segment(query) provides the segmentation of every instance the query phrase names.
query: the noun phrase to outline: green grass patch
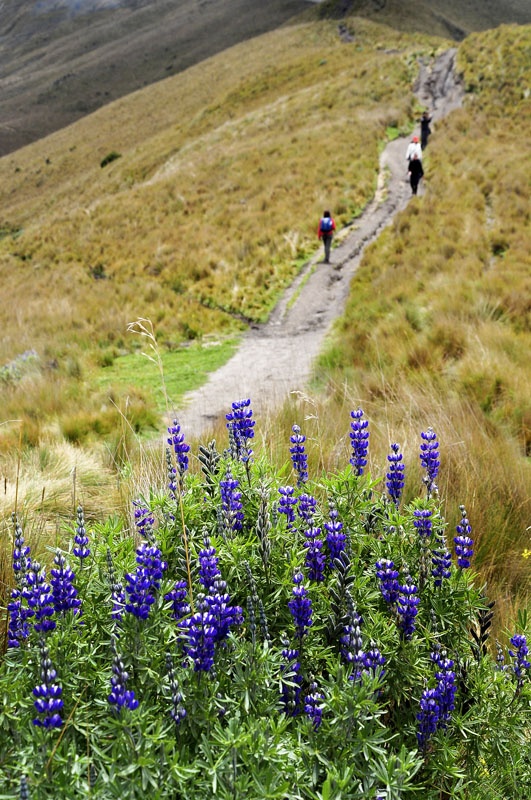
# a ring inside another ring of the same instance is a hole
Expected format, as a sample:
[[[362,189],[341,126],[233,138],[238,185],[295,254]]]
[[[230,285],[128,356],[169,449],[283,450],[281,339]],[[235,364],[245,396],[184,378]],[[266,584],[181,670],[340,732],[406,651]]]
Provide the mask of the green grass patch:
[[[237,348],[239,341],[237,337],[219,340],[196,342],[176,350],[160,352],[160,366],[151,354],[140,351],[116,358],[111,365],[99,371],[93,382],[93,388],[100,390],[125,389],[133,386],[151,399],[160,411],[165,407],[165,399],[164,384],[169,403],[177,403],[185,393],[201,386],[205,381],[209,373],[217,369],[229,360]]]

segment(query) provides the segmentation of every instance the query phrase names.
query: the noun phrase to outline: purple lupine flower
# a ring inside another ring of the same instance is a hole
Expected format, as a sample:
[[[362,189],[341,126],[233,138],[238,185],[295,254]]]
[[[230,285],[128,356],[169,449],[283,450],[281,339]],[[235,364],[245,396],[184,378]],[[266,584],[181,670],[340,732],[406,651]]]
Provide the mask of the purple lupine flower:
[[[199,553],[199,580],[206,592],[213,586],[215,581],[221,574],[218,565],[219,560],[216,554],[216,549],[210,545],[210,540],[206,536],[204,539],[204,548]]]
[[[245,463],[249,461],[253,453],[252,449],[248,448],[248,441],[254,437],[254,431],[255,421],[251,419],[253,413],[250,407],[251,399],[243,399],[232,403],[232,412],[226,415],[227,423],[227,427],[232,434],[236,453],[236,458]]]
[[[461,569],[468,568],[473,555],[473,541],[469,534],[471,533],[472,529],[466,515],[465,507],[461,505],[460,509],[462,517],[460,523],[455,527],[458,534],[454,539],[456,556],[458,565]]]
[[[280,498],[278,506],[278,513],[285,514],[288,529],[293,529],[295,520],[295,513],[294,506],[298,503],[298,498],[294,496],[294,487],[288,486],[283,487],[279,487],[278,491],[280,495]]]
[[[310,525],[313,520],[317,506],[317,500],[312,496],[308,494],[301,494],[299,498],[297,510],[299,516],[306,524]]]
[[[426,470],[426,475],[424,479],[427,489],[428,497],[433,493],[437,493],[437,486],[435,482],[438,475],[440,463],[439,456],[439,444],[435,433],[430,426],[426,432],[421,432],[421,436],[424,441],[420,444],[420,459],[422,467]]]
[[[351,411],[350,415],[352,419],[350,435],[352,450],[352,456],[349,463],[354,467],[355,475],[361,476],[367,463],[367,456],[369,440],[368,420],[362,420],[363,412],[361,408],[356,411]]]
[[[411,576],[407,575],[404,584],[399,585],[399,595],[397,605],[398,623],[406,640],[410,640],[415,629],[415,618],[418,613],[418,606],[421,599],[417,596],[418,588],[413,582]]]
[[[230,596],[227,592],[227,583],[220,578],[217,578],[209,589],[208,593],[204,599],[204,608],[214,617],[216,630],[215,641],[220,642],[226,638],[232,626],[241,624],[243,621],[243,613],[241,607],[230,605]]]
[[[422,540],[426,541],[430,538],[432,531],[432,512],[428,509],[417,509],[413,511],[414,519],[413,524]]]
[[[363,650],[363,642],[361,630],[362,619],[355,607],[352,599],[349,594],[347,597],[347,610],[345,623],[342,636],[340,637],[341,649],[341,656],[346,663],[353,666],[353,672],[351,676],[351,680],[358,680],[361,676],[360,666],[363,662],[364,653]]]
[[[172,618],[178,622],[182,620],[186,615],[190,613],[190,607],[187,598],[187,585],[186,581],[182,580],[180,581],[176,581],[172,590],[164,595],[164,600],[172,603]]]
[[[11,590],[10,601],[7,606],[7,611],[9,616],[8,629],[8,647],[18,648],[21,644],[30,635],[30,627],[28,621],[35,613],[27,605],[27,596],[23,591],[27,585],[27,572],[31,563],[29,556],[30,548],[25,546],[23,532],[14,513],[13,520],[15,527],[13,557],[13,567],[16,587]]]
[[[41,567],[40,563],[33,561],[31,564],[26,576],[27,586],[22,592],[28,603],[28,607],[34,612],[34,629],[39,632],[45,633],[56,628],[56,623],[53,617],[54,613],[53,596],[51,586],[46,582],[45,569]]]
[[[197,611],[190,617],[182,621],[181,627],[185,633],[185,638],[183,642],[183,650],[193,663],[195,672],[209,672],[214,665],[215,645],[217,630],[215,617],[207,611]]]
[[[322,550],[323,546],[323,541],[319,538],[321,533],[321,528],[315,527],[310,527],[304,531],[305,539],[304,546],[306,550],[305,566],[308,571],[308,577],[310,581],[320,582],[324,580],[324,572],[326,557]]]
[[[89,539],[86,533],[84,518],[84,512],[82,507],[78,505],[77,512],[77,524],[73,550],[74,555],[82,561],[90,555],[91,551],[88,547]]]
[[[398,602],[399,592],[398,571],[395,569],[393,561],[382,559],[376,562],[376,573],[379,583],[381,593],[385,602],[390,605],[394,605]]]
[[[338,518],[338,510],[332,505],[330,505],[329,517],[329,521],[325,522],[324,526],[327,532],[326,537],[326,541],[329,553],[330,561],[330,568],[334,569],[334,562],[346,548],[346,536],[343,532],[343,524]]]
[[[324,694],[318,691],[317,683],[312,683],[310,686],[310,693],[305,697],[304,708],[305,713],[313,723],[313,729],[316,730],[320,727],[322,720]]]
[[[300,673],[301,666],[299,659],[299,649],[284,648],[281,653],[286,663],[281,668],[281,694],[284,712],[289,716],[297,716],[300,711],[300,700],[302,689],[302,677]]]
[[[441,586],[443,579],[448,579],[451,574],[451,554],[446,544],[444,533],[437,534],[435,539],[436,545],[432,552],[432,574],[435,586]]]
[[[40,673],[41,683],[32,690],[35,697],[34,706],[40,716],[33,719],[33,725],[47,729],[61,727],[63,723],[60,712],[63,708],[62,689],[56,682],[57,674],[53,666],[44,638],[40,642]]]
[[[365,672],[366,672],[372,677],[383,678],[385,671],[383,668],[386,662],[385,656],[380,651],[372,641],[370,649],[364,652],[361,661]]]
[[[301,487],[308,479],[307,463],[308,459],[304,444],[306,440],[305,436],[301,434],[301,428],[297,425],[293,425],[290,440],[292,444],[290,451],[293,468],[297,474],[297,485]]]
[[[222,506],[222,511],[224,526],[225,530],[234,532],[242,530],[244,517],[243,506],[241,501],[242,493],[238,491],[239,485],[239,481],[234,477],[228,468],[225,475],[225,480],[220,481],[220,490]]]
[[[513,661],[513,671],[517,680],[517,687],[519,690],[522,686],[525,678],[526,671],[530,668],[531,665],[529,661],[526,657],[529,653],[526,636],[522,634],[516,634],[511,637],[510,642],[513,645],[514,649],[509,649],[509,654]]]
[[[293,578],[292,598],[288,603],[288,607],[292,616],[295,626],[297,638],[301,641],[311,625],[313,624],[312,615],[312,604],[307,591],[303,585],[303,576],[301,572],[296,572]]]
[[[74,615],[82,615],[81,602],[77,590],[74,585],[75,574],[70,568],[66,561],[66,559],[62,553],[57,552],[54,559],[55,568],[50,569],[54,611],[57,613],[65,613],[69,610],[72,610]]]
[[[111,692],[108,696],[108,703],[115,707],[118,714],[124,706],[130,710],[134,710],[139,707],[139,702],[135,697],[134,690],[127,690],[127,684],[129,677],[121,657],[116,648],[116,641],[113,636],[111,644],[114,653],[113,657],[111,682]]]
[[[166,653],[166,670],[168,677],[171,692],[172,708],[170,712],[170,715],[177,727],[178,727],[186,716],[187,712],[183,705],[183,696],[179,689],[178,683],[175,674],[173,659],[170,653]]]
[[[135,507],[134,514],[135,524],[139,535],[144,539],[152,541],[153,539],[153,531],[155,520],[153,515],[149,508],[143,505],[140,500],[132,501]]]
[[[405,467],[403,463],[403,457],[399,450],[399,446],[396,442],[391,445],[392,453],[387,456],[389,464],[389,470],[386,475],[387,480],[386,485],[390,497],[398,509],[405,481]]]
[[[438,727],[445,729],[450,718],[451,714],[455,707],[455,695],[457,687],[455,682],[454,661],[448,658],[445,650],[440,654],[437,650],[432,653],[430,657],[438,668],[438,670],[435,674],[438,684],[440,714],[439,715]]]
[[[185,441],[184,435],[181,431],[181,427],[177,419],[174,419],[172,425],[167,429],[169,435],[166,442],[172,447],[175,454],[175,457],[181,480],[189,465],[189,461],[188,454],[190,450],[190,446]]]
[[[439,693],[438,689],[425,689],[422,694],[420,702],[420,712],[416,715],[418,722],[417,740],[422,751],[425,752],[430,739],[437,729],[440,714],[439,697]]]
[[[129,596],[129,600],[125,606],[125,610],[140,619],[147,620],[151,606],[155,601],[155,593],[159,590],[164,571],[167,569],[167,564],[161,558],[161,552],[157,545],[144,542],[136,550],[136,561],[138,566],[134,573],[127,573],[125,577],[126,581],[126,591]]]

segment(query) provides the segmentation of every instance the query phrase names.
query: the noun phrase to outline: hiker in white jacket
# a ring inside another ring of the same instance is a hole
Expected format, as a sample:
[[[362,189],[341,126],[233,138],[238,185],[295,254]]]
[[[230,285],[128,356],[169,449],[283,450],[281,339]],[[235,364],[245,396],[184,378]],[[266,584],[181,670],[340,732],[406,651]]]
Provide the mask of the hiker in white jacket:
[[[418,136],[413,136],[411,141],[408,146],[406,154],[406,158],[408,165],[415,153],[421,161],[422,159],[422,149],[419,140]]]

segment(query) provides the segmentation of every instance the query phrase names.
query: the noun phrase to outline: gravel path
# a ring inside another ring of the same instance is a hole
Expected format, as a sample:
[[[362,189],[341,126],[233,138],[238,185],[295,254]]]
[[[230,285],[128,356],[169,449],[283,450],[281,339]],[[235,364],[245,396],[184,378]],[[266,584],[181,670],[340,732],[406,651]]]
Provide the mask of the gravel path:
[[[251,328],[246,334],[237,352],[227,363],[211,375],[201,388],[186,395],[176,415],[187,437],[199,437],[230,410],[232,401],[250,397],[255,414],[280,406],[293,391],[303,391],[312,373],[312,366],[335,319],[343,313],[348,296],[351,279],[357,268],[366,245],[374,240],[383,228],[391,222],[395,214],[406,206],[411,196],[406,170],[405,154],[409,139],[399,138],[387,145],[381,157],[377,192],[372,202],[354,224],[339,232],[335,241],[341,243],[332,250],[331,265],[322,264],[322,250],[308,262],[278,304],[267,323]],[[455,49],[449,49],[430,64],[420,64],[419,75],[415,91],[422,104],[431,109],[434,122],[462,104],[463,88],[454,71]]]

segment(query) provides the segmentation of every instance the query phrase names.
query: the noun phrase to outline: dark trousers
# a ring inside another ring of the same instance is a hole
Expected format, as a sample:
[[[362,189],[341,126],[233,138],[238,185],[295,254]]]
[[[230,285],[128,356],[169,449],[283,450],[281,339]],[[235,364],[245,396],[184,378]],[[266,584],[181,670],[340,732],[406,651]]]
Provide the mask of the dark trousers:
[[[333,238],[331,234],[323,234],[322,237],[324,247],[325,255],[325,263],[329,263],[330,259],[330,255],[332,239]]]
[[[420,179],[420,176],[412,174],[410,177],[410,183],[412,191],[412,192],[415,196],[417,193],[419,183]]]

